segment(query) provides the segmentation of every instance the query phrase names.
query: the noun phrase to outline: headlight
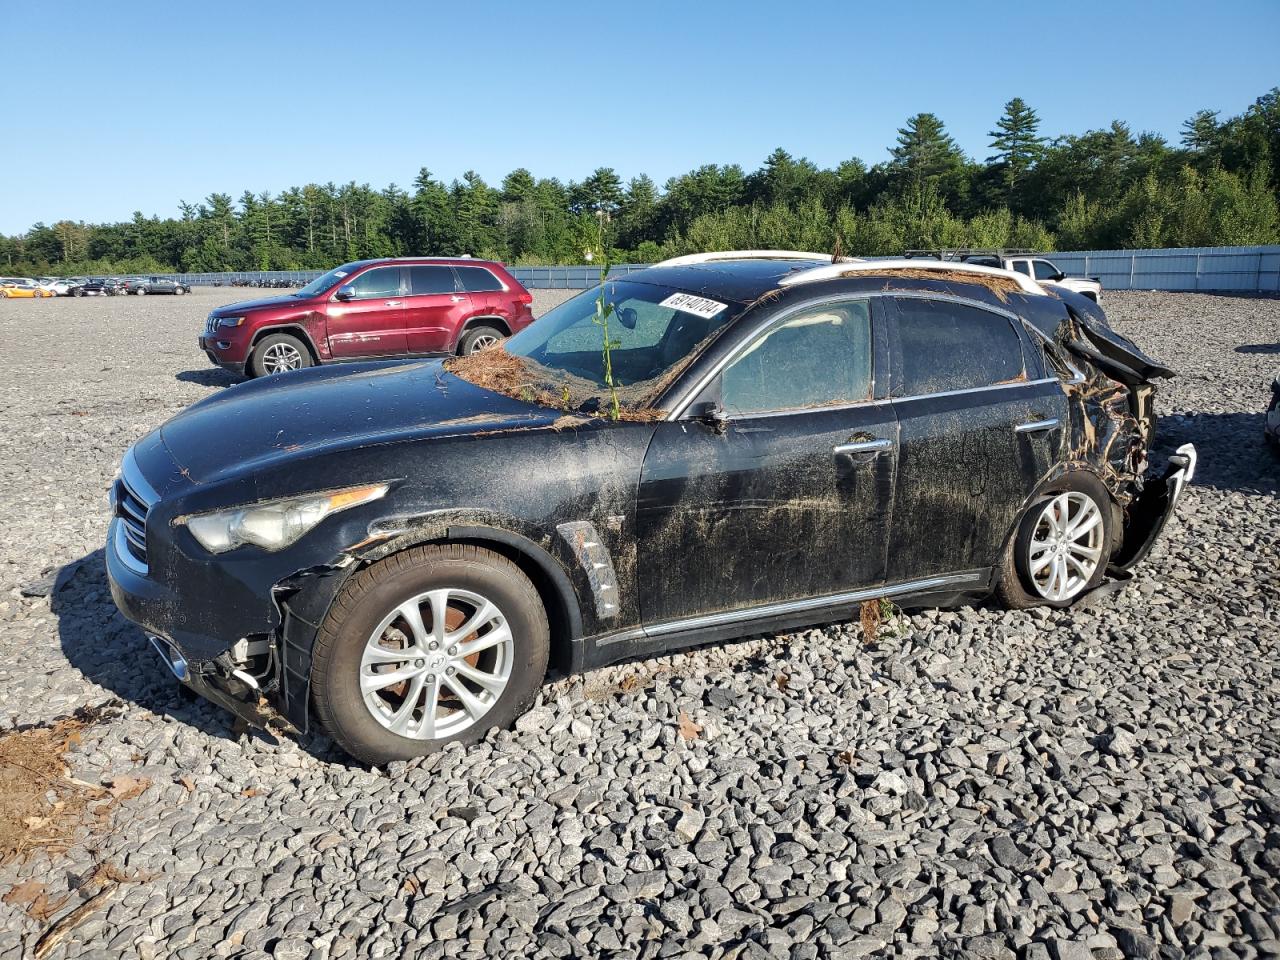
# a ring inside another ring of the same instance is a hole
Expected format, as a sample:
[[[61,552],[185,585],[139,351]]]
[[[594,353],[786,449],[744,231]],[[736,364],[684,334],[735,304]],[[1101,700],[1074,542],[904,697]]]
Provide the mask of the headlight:
[[[243,324],[245,318],[242,316],[224,317],[218,318],[216,325],[217,328],[224,328],[237,327]]]
[[[331,514],[381,498],[390,487],[384,483],[262,503],[242,508],[180,518],[175,522],[184,523],[200,544],[212,553],[223,553],[245,544],[253,544],[269,551],[276,551],[289,546]]]

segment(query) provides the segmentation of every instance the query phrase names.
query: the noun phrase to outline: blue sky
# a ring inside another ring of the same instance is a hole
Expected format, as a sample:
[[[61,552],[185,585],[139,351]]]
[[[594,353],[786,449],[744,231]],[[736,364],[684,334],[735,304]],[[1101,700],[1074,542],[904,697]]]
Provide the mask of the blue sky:
[[[213,192],[271,191],[315,181],[409,184],[422,165],[447,181],[473,168],[493,184],[517,165],[568,181],[609,165],[625,177],[646,171],[659,182],[709,161],[755,168],[776,145],[826,166],[852,156],[879,163],[907,116],[923,110],[937,113],[966,152],[985,159],[991,130],[1005,100],[1020,95],[1039,111],[1045,135],[1085,131],[1119,119],[1177,140],[1180,123],[1200,107],[1235,114],[1280,81],[1280,1],[1136,3],[1082,1],[992,6],[924,2],[821,4],[681,2],[608,3],[285,3],[93,3],[5,0],[6,35],[21,23],[34,42],[5,44],[3,75],[8,114],[0,157],[0,232],[19,233],[36,221],[128,219],[135,210],[167,216]]]

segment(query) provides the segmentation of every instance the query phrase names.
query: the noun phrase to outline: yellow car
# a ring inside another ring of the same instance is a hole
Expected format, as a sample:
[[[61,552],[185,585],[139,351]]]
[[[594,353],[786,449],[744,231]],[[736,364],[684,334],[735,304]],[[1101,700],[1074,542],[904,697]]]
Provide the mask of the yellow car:
[[[5,279],[0,282],[0,297],[9,298],[42,298],[54,296],[53,292],[42,288],[32,280],[21,278],[15,279]]]

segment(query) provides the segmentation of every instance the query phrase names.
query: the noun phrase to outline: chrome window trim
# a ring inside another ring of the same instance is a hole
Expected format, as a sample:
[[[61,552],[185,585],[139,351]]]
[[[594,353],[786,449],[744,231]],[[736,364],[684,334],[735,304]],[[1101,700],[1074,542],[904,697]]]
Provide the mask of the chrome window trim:
[[[801,311],[833,304],[862,300],[868,301],[885,295],[879,292],[852,293],[832,295],[798,304],[781,313],[758,322],[757,326],[749,332],[737,349],[719,361],[681,396],[665,419],[671,421],[683,419],[688,407],[703,390],[765,330],[788,319]],[[795,412],[809,412],[816,409],[826,410],[875,403],[876,373],[874,362],[874,337],[873,333],[873,363],[871,384],[872,398],[848,404],[825,406],[814,408],[793,408],[781,411],[738,415],[734,420],[783,415]]]
[[[660,637],[693,630],[723,626],[792,613],[808,612],[874,599],[928,591],[933,589],[952,586],[979,585],[985,582],[986,572],[979,570],[972,570],[889,585],[882,585],[798,600],[772,603],[725,612],[679,619],[605,635],[596,639],[596,646],[606,646],[629,640]]]
[[[454,263],[449,265],[454,271],[456,279],[459,285],[459,292],[467,294],[476,293],[480,294],[498,292],[511,292],[509,287],[488,265],[467,263],[463,264]],[[472,291],[468,290],[460,272],[463,269],[479,269],[488,273],[500,286],[500,291]]]
[[[991,391],[1026,387],[1053,383],[1059,385],[1062,381],[1056,377],[997,384],[931,393],[892,398],[892,403],[902,403],[925,399],[939,398]]]

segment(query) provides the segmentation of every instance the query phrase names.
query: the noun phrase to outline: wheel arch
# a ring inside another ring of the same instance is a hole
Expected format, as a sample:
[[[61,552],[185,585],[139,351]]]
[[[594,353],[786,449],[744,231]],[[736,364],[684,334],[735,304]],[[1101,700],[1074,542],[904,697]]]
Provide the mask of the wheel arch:
[[[312,357],[313,363],[319,364],[322,359],[315,344],[308,331],[302,325],[291,323],[263,327],[254,333],[249,346],[249,354],[251,354],[261,340],[270,335],[281,333],[286,333],[295,336],[305,344]]]
[[[460,331],[459,338],[471,329],[477,326],[494,326],[503,331],[504,336],[511,336],[511,329],[509,324],[503,317],[496,315],[481,315],[468,318]]]
[[[1105,492],[1110,512],[1111,541],[1107,546],[1107,554],[1109,558],[1118,548],[1117,534],[1123,527],[1123,510],[1115,495],[1097,472],[1084,463],[1066,463],[1059,465],[1042,478],[1020,505],[1010,526],[1001,542],[1001,558],[1010,543],[1017,535],[1028,510],[1041,498],[1052,493],[1060,493],[1072,489],[1071,483],[1073,479],[1085,477],[1094,482]],[[1001,566],[998,560],[994,568],[998,577]]]

